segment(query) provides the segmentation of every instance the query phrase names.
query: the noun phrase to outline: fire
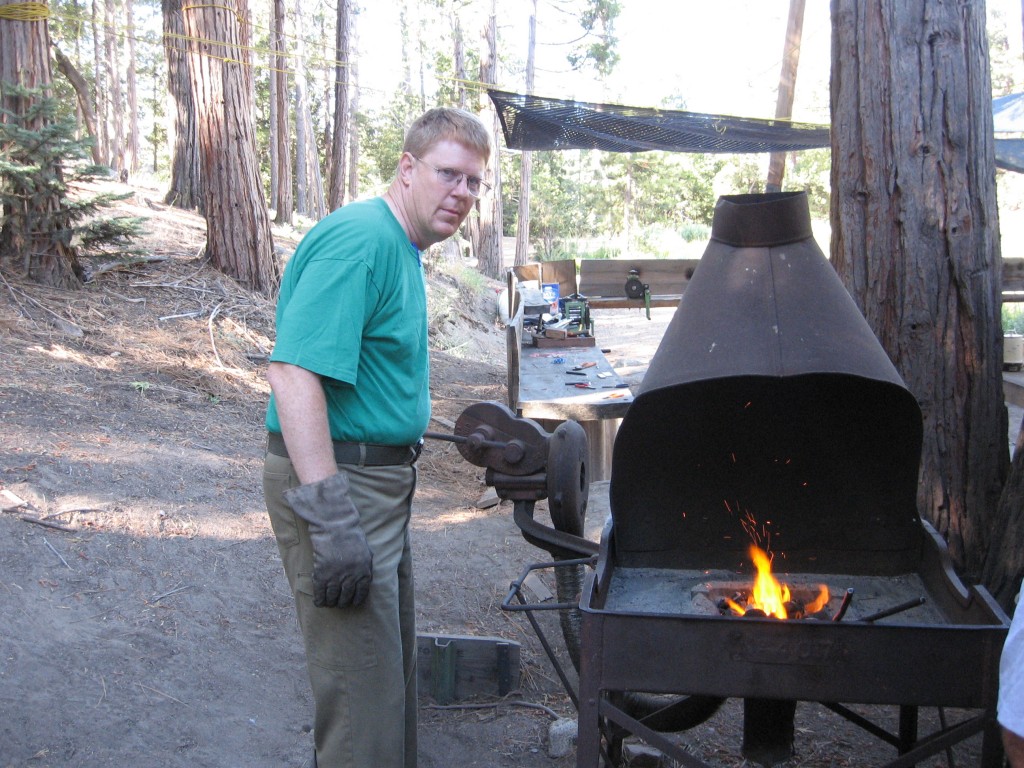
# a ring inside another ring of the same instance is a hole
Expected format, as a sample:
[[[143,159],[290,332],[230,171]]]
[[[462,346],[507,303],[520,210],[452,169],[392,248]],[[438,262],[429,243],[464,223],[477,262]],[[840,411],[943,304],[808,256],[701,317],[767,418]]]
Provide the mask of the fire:
[[[725,601],[730,610],[739,615],[743,615],[753,610],[761,611],[764,615],[780,619],[790,618],[791,606],[801,607],[793,602],[789,586],[779,582],[771,573],[771,560],[766,552],[752,544],[749,553],[758,572],[745,607],[730,599]],[[829,592],[826,585],[821,585],[817,597],[809,603],[800,608],[800,615],[806,615],[816,613],[825,607],[829,600]]]
[[[768,616],[773,616],[780,619],[788,618],[787,604],[792,597],[788,586],[780,583],[771,573],[771,561],[765,552],[752,544],[750,550],[751,558],[757,570],[757,574],[748,606],[758,608]]]

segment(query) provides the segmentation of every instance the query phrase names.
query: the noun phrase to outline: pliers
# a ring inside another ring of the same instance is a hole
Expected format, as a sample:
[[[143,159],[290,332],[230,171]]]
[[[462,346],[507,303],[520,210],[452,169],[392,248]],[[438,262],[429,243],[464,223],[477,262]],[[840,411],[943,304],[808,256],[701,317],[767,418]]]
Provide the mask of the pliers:
[[[593,385],[588,382],[565,382],[566,386],[574,387],[581,389],[596,389]]]

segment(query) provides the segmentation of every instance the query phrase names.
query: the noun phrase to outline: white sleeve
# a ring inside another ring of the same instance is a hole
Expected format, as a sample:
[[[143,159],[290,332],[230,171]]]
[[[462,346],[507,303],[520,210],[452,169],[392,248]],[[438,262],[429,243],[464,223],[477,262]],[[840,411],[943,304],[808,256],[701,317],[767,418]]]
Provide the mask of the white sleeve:
[[[1000,677],[998,699],[998,722],[1005,728],[1024,738],[1024,607],[1017,605],[1003,649],[1000,664]]]

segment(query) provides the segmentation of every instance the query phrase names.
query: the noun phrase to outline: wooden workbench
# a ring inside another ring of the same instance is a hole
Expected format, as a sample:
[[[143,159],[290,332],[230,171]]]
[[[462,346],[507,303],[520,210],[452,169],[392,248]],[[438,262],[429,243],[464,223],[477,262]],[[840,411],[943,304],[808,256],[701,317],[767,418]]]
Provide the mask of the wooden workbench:
[[[515,401],[515,409],[520,415],[535,420],[550,432],[563,420],[576,420],[587,434],[589,446],[589,480],[602,480],[610,478],[613,443],[618,426],[633,400],[633,395],[598,347],[537,347],[525,345],[519,350],[518,395]],[[578,367],[583,375],[574,375],[568,371]],[[578,388],[569,384],[583,384],[594,388]]]
[[[583,428],[588,438],[589,458],[588,482],[610,479],[614,439],[621,420],[633,401],[633,395],[605,357],[598,344],[593,346],[551,347],[534,347],[531,337],[523,332],[523,311],[516,285],[516,276],[510,271],[507,276],[508,309],[510,321],[506,327],[508,406],[520,415],[536,421],[546,430],[553,431],[559,423],[569,420],[577,421]],[[569,383],[590,383],[594,389],[570,388]],[[578,366],[584,375],[574,375],[567,372]]]

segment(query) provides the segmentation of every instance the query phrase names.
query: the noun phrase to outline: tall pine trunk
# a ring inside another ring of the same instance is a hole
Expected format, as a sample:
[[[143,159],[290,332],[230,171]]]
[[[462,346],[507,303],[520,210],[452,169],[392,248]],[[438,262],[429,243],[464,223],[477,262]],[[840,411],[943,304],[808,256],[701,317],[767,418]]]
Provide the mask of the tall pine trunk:
[[[490,132],[492,139],[491,163],[493,191],[481,198],[477,205],[479,213],[479,234],[475,245],[479,271],[492,278],[500,279],[504,276],[502,226],[502,203],[500,193],[500,159],[499,148],[500,125],[496,111],[487,104],[488,100],[484,94],[481,105],[484,110],[492,110],[493,118]],[[485,83],[497,83],[498,79],[496,0],[492,0],[492,7],[484,33],[487,49],[481,59],[480,80]]]
[[[126,37],[128,65],[126,71],[126,83],[128,106],[127,112],[128,120],[128,134],[126,144],[126,163],[125,168],[129,174],[136,174],[141,166],[139,124],[138,115],[139,111],[137,79],[136,56],[133,0],[125,0]]]
[[[164,46],[168,69],[167,73],[168,93],[174,105],[174,112],[171,123],[173,127],[170,187],[165,197],[165,203],[185,209],[204,211],[200,164],[197,116],[193,98],[190,69],[181,0],[162,0],[162,10],[164,37]]]
[[[530,234],[530,198],[532,179],[533,155],[528,151],[523,151],[520,158],[520,188],[517,223],[514,263],[517,266],[524,266],[528,261]],[[537,0],[532,0],[528,26],[528,43],[526,73],[526,94],[534,94]]]
[[[115,16],[114,0],[105,0],[104,9],[104,59],[108,92],[108,102],[110,106],[111,126],[112,132],[109,136],[108,155],[112,167],[120,174],[125,168],[125,153],[123,109],[123,97],[121,88],[119,59],[117,53],[118,48],[115,32]]]
[[[328,184],[328,205],[330,210],[334,210],[344,205],[347,174],[347,161],[349,138],[349,92],[350,37],[349,28],[351,9],[350,0],[338,0],[337,7],[335,53],[336,63],[334,89],[334,114],[332,140],[329,146],[330,159],[329,166],[330,172]]]
[[[249,64],[247,26],[249,20],[246,0],[229,0],[229,5],[195,5],[185,8],[183,16],[187,38],[194,99],[197,115],[207,230],[207,254],[215,267],[251,289],[270,296],[276,289],[279,275],[278,266],[274,256],[269,217],[259,179],[252,111],[253,80]]]
[[[1001,377],[1000,258],[996,212],[992,112],[984,6],[928,0],[832,0],[832,256],[835,267],[922,408],[925,428],[917,510],[945,536],[957,567],[971,579],[978,578],[992,537],[1003,535],[1006,523],[997,505],[1007,469],[1006,419]]]
[[[107,76],[103,53],[104,36],[100,9],[98,5],[98,0],[92,0],[90,21],[93,41],[93,69],[94,75],[93,90],[93,100],[97,122],[97,128],[96,141],[99,148],[100,164],[110,164],[109,137],[109,98]]]
[[[276,151],[274,155],[276,162],[276,214],[275,221],[279,224],[291,223],[294,206],[294,199],[292,187],[291,140],[289,113],[289,97],[287,63],[285,55],[285,36],[284,32],[285,16],[284,0],[273,0],[272,6],[273,24],[272,48],[274,52],[274,65],[271,72],[271,78],[276,86],[273,91],[275,104],[274,115],[275,125],[272,135]]]

